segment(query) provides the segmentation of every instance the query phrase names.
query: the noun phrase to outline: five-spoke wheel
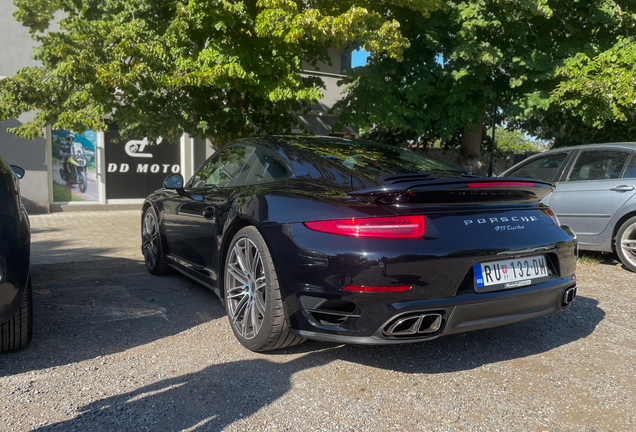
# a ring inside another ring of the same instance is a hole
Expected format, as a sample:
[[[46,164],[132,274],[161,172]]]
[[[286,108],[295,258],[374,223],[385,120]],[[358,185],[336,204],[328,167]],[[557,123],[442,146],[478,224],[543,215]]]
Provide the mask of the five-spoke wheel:
[[[623,224],[617,233],[616,240],[616,251],[623,264],[631,270],[636,272],[636,217],[632,217]]]

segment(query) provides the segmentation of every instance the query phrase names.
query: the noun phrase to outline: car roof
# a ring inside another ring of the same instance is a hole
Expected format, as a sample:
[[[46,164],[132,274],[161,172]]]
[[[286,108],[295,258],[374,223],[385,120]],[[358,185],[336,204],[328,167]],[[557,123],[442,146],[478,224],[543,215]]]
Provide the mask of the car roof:
[[[556,148],[534,154],[519,162],[502,172],[499,176],[504,176],[511,172],[515,171],[520,167],[531,161],[537,160],[544,156],[554,154],[576,150],[603,149],[607,149],[611,148],[614,149],[618,148],[630,151],[636,151],[636,142],[616,142],[614,143],[605,143],[589,144]]]
[[[566,151],[579,149],[583,150],[595,148],[595,149],[602,148],[622,148],[633,151],[636,150],[636,142],[618,142],[614,143],[605,143],[589,144],[573,146],[556,148],[540,153],[545,154]]]
[[[228,145],[237,144],[245,144],[250,143],[259,145],[272,151],[278,152],[281,148],[294,142],[310,143],[315,144],[327,143],[336,144],[341,144],[345,145],[349,142],[366,143],[376,145],[387,145],[382,143],[358,139],[351,139],[329,136],[287,135],[264,135],[266,136],[253,137],[235,141],[228,143]]]
[[[296,179],[322,179],[327,181],[331,184],[349,187],[354,183],[369,187],[381,184],[380,177],[403,172],[396,166],[398,157],[392,158],[382,153],[398,153],[410,150],[394,146],[366,140],[325,136],[283,135],[253,137],[231,142],[216,151],[221,151],[225,148],[237,145],[257,145],[280,157],[280,160],[292,167]],[[425,154],[418,154],[418,158],[412,158],[421,162],[426,159],[431,166],[425,171],[434,172],[438,175],[454,177],[464,175],[466,171],[444,161],[440,161]],[[368,149],[373,151],[369,153],[376,159],[374,165],[370,160],[365,163],[363,154],[355,154],[361,149]],[[351,171],[351,167],[361,161],[367,169]],[[403,173],[412,173],[414,168],[420,167],[415,162]],[[353,161],[351,166],[346,165],[349,158]],[[321,149],[321,145],[327,149]]]

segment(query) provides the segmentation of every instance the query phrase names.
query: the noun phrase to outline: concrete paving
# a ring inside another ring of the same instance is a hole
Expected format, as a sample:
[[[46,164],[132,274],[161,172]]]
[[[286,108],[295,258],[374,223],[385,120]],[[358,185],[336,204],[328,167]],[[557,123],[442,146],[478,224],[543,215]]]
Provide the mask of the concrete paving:
[[[142,260],[140,230],[141,214],[139,210],[129,211],[73,212],[65,213],[55,213],[30,216],[32,232],[32,248],[31,257],[33,265],[76,262],[100,260],[106,258],[125,258]]]

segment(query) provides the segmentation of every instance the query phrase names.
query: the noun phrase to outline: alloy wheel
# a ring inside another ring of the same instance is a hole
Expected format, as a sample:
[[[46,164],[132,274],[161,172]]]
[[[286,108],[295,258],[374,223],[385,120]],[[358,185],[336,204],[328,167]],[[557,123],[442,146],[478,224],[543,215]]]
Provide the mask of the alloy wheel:
[[[620,247],[622,248],[624,257],[631,263],[633,267],[636,267],[636,223],[633,223],[624,231],[620,239]]]
[[[150,210],[145,215],[142,233],[143,237],[142,248],[144,257],[149,268],[153,268],[157,261],[159,245],[159,239],[158,226],[154,215]]]
[[[226,265],[225,284],[225,295],[231,322],[237,333],[243,338],[249,340],[257,336],[263,324],[265,318],[267,298],[267,283],[261,255],[255,244],[248,238],[242,237],[234,243]]]

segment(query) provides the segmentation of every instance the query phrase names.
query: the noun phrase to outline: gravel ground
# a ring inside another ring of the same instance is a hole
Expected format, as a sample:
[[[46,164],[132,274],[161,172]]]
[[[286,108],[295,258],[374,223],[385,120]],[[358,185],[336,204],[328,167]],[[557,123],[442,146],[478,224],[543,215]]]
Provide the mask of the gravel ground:
[[[0,356],[0,431],[135,431],[218,430],[241,431],[405,431],[636,431],[636,380],[634,362],[636,351],[636,275],[615,264],[579,266],[579,297],[567,311],[508,326],[442,338],[428,343],[385,347],[342,345],[314,342],[267,354],[252,354],[235,341],[220,301],[210,292],[178,274],[162,277],[151,277],[136,259],[113,259],[89,262],[34,266],[35,330],[33,343],[26,351]]]

